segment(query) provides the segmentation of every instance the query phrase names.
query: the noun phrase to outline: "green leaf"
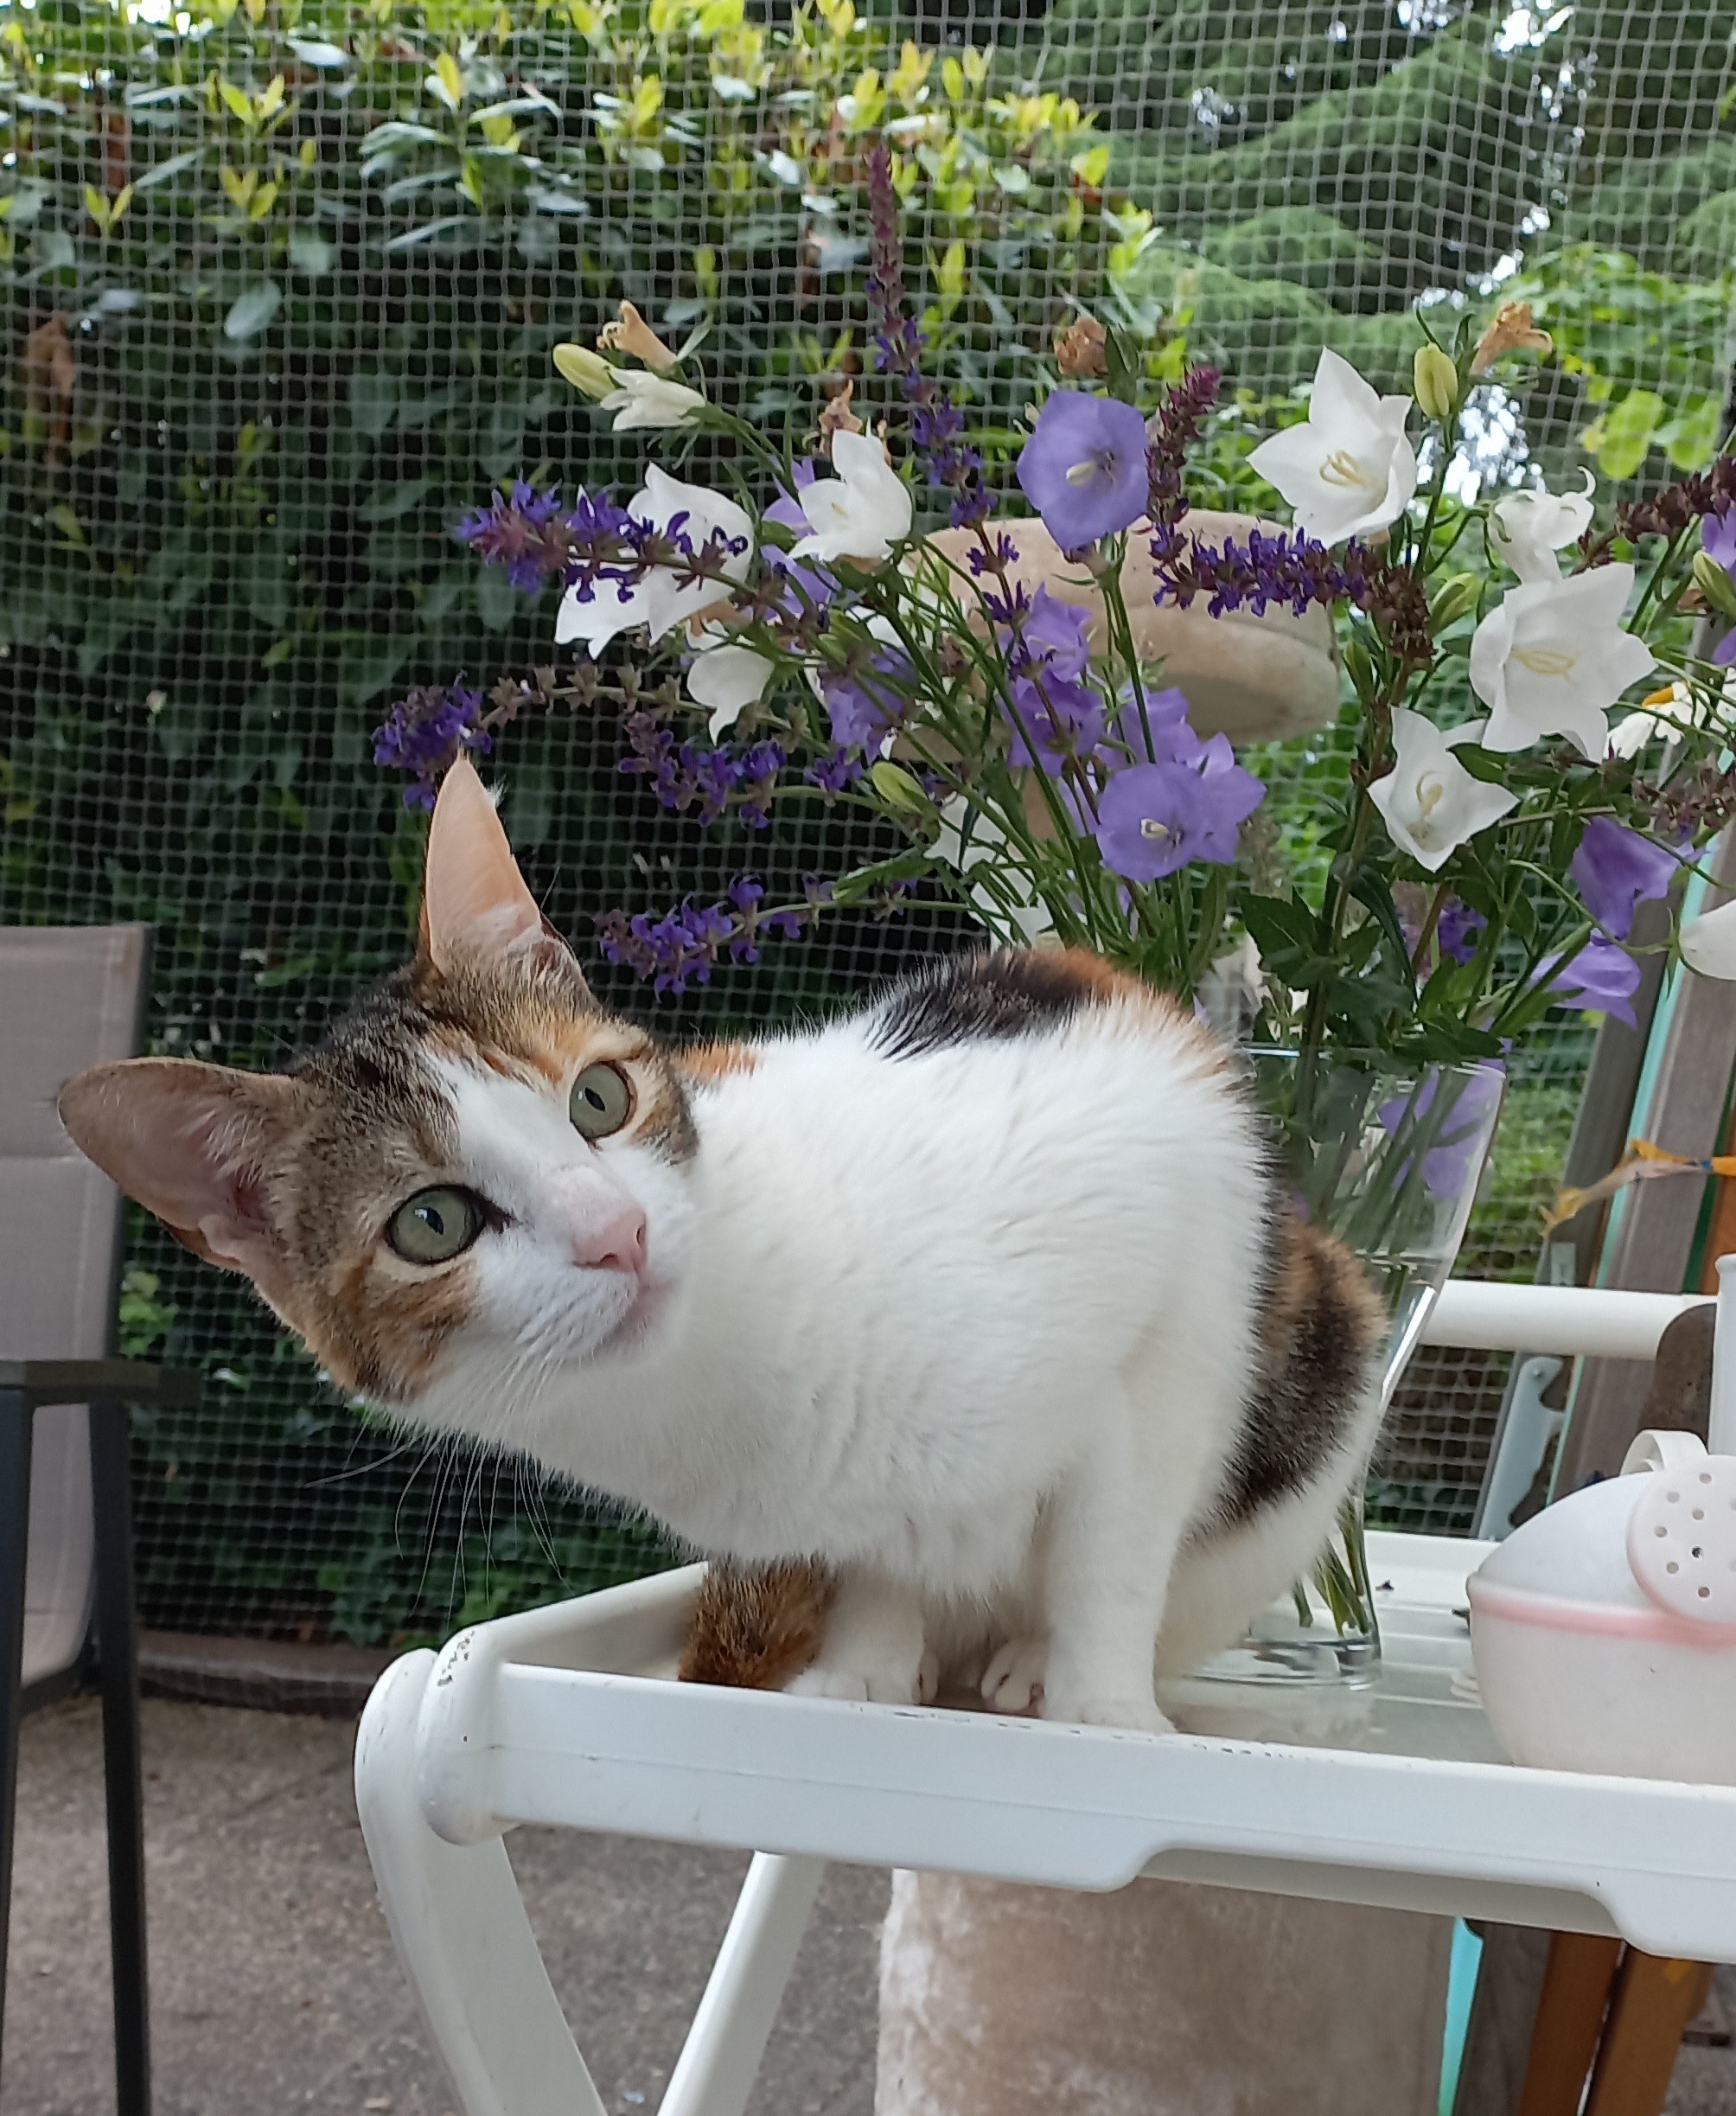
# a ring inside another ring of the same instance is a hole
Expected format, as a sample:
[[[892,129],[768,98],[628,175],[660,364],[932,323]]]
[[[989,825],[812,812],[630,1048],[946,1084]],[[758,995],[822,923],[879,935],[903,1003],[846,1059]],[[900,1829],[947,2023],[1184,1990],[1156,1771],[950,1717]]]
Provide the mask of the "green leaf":
[[[1483,783],[1505,784],[1510,759],[1507,755],[1490,751],[1477,742],[1456,745],[1452,751],[1453,758],[1468,775]]]
[[[1394,967],[1401,971],[1406,984],[1402,1004],[1408,1005],[1414,994],[1414,978],[1409,952],[1391,892],[1383,877],[1366,867],[1357,876],[1351,892],[1374,916],[1390,948]]]
[[[270,325],[283,305],[283,289],[273,281],[260,281],[246,290],[232,304],[223,323],[223,335],[233,342],[244,342],[253,337]]]
[[[348,411],[351,425],[361,433],[377,439],[392,424],[397,402],[398,387],[395,376],[383,370],[357,368],[351,374]]]
[[[1649,452],[1666,409],[1663,399],[1651,390],[1633,389],[1582,438],[1582,444],[1594,455],[1605,475],[1618,480],[1633,476]]]
[[[350,54],[341,47],[329,42],[290,35],[287,41],[301,63],[322,70],[335,69],[347,66],[350,61]]]
[[[475,581],[475,597],[477,612],[485,628],[495,634],[502,631],[511,623],[519,609],[520,598],[503,566],[488,565],[479,567]]]
[[[292,269],[309,277],[318,278],[329,274],[335,262],[337,254],[336,246],[326,239],[309,230],[299,229],[291,233],[288,245],[288,256]]]
[[[342,694],[350,703],[365,704],[386,690],[404,667],[417,645],[413,640],[404,638],[375,642],[347,658]]]
[[[1285,899],[1250,896],[1241,905],[1242,919],[1261,953],[1262,962],[1273,975],[1298,988],[1308,989],[1337,976],[1339,966],[1332,958],[1318,919],[1299,896]]]
[[[401,121],[390,121],[376,127],[365,137],[361,151],[365,157],[388,154],[401,147],[417,144],[447,144],[446,135],[429,126]]]
[[[418,507],[430,492],[437,489],[439,480],[427,477],[399,481],[385,486],[359,510],[361,519],[372,524],[393,521]]]
[[[1705,396],[1695,400],[1656,432],[1655,444],[1663,448],[1673,465],[1688,473],[1701,469],[1712,461],[1717,448],[1722,419],[1722,407],[1717,397]]]
[[[475,224],[468,215],[454,215],[444,217],[393,238],[382,246],[386,254],[395,254],[429,243],[450,229],[472,227]]]
[[[514,844],[535,847],[546,840],[552,826],[554,787],[551,775],[545,766],[522,763],[513,771],[506,799],[507,827]]]

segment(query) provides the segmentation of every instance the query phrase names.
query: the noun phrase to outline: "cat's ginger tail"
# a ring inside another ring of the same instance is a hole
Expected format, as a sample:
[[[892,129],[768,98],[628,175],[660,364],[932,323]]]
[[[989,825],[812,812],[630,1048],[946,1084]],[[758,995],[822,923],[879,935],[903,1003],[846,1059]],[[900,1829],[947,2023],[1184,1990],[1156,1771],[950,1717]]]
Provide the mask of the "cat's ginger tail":
[[[680,1680],[737,1687],[778,1690],[816,1657],[835,1584],[828,1569],[811,1562],[793,1561],[751,1569],[717,1561],[711,1565],[697,1596],[679,1670]]]

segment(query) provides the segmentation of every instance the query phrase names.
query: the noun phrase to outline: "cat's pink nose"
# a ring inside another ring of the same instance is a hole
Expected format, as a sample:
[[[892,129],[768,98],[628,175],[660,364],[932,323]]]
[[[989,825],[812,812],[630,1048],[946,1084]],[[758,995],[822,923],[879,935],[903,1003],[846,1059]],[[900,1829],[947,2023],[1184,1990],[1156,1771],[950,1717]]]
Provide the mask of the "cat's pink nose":
[[[637,1273],[644,1269],[647,1226],[645,1213],[636,1205],[623,1205],[596,1221],[574,1240],[574,1261],[583,1267]]]

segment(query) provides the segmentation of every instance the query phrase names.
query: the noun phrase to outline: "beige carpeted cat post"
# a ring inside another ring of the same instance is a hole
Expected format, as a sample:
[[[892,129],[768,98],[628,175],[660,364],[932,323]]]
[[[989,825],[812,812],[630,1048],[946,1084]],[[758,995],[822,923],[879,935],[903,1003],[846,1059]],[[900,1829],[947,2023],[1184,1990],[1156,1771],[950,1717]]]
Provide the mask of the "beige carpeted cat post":
[[[933,1875],[897,1874],[883,1939],[876,2116],[1433,2116],[1437,2104],[1452,1921],[1445,1919],[1148,1880],[1103,1896]]]

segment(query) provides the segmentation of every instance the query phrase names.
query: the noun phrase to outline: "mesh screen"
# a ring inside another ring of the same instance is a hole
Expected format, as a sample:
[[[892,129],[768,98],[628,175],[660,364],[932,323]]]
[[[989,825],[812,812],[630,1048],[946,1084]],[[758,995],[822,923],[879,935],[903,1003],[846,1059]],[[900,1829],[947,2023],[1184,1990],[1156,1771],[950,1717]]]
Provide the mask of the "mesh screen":
[[[565,0],[562,6],[226,0],[194,9],[0,2],[0,255],[5,380],[0,448],[0,917],[11,923],[148,919],[158,932],[150,1047],[265,1064],[304,1041],[405,946],[420,828],[368,760],[368,732],[408,684],[523,672],[548,659],[551,613],[469,564],[449,534],[463,509],[515,470],[630,480],[639,465],[551,374],[548,352],[630,297],[672,339],[703,324],[711,384],[775,432],[811,428],[820,389],[861,367],[864,145],[885,133],[906,158],[912,281],[940,366],[999,435],[1002,465],[1051,332],[1081,304],[1140,332],[1160,374],[1190,355],[1223,361],[1243,398],[1219,453],[1230,479],[1266,400],[1295,390],[1330,342],[1383,387],[1401,387],[1413,342],[1407,304],[1522,290],[1544,312],[1565,358],[1489,419],[1482,473],[1660,476],[1710,451],[1722,394],[1736,204],[1728,19],[1682,0],[1553,10],[1342,0],[922,0],[901,11],[833,0]],[[339,1403],[248,1298],[140,1221],[129,1226],[123,1344],[206,1371],[205,1409],[140,1419],[135,1465],[146,1621],[171,1627],[398,1640],[656,1563],[654,1537],[497,1462],[431,1454]],[[707,837],[617,773],[618,730],[600,711],[522,722],[510,732],[507,820],[533,884],[564,930],[582,937],[598,908],[661,906],[744,870],[792,878],[871,847],[871,833],[826,820],[750,840],[734,823]],[[750,1024],[826,1006],[964,930],[956,914],[917,905],[891,921],[845,917],[662,1011],[680,1023]],[[1558,1016],[1520,1069],[1466,1268],[1527,1275],[1589,1048],[1586,1026]],[[1435,1363],[1410,1397],[1380,1501],[1414,1525],[1465,1525],[1500,1391],[1498,1373]],[[1261,759],[1298,840],[1343,751],[1331,735]],[[644,991],[602,969],[608,996],[641,1008]]]

